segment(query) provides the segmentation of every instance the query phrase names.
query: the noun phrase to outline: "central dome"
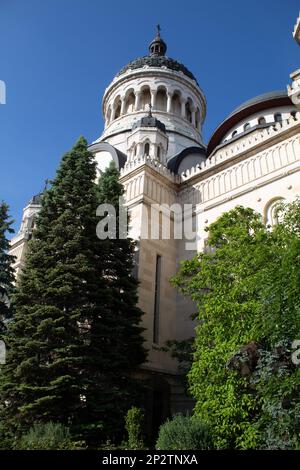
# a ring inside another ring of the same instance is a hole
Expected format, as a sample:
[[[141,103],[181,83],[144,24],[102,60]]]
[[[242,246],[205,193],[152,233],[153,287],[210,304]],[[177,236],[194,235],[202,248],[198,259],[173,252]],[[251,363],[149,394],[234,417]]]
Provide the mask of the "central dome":
[[[167,45],[160,35],[160,30],[158,26],[156,35],[149,45],[149,53],[130,62],[121,70],[106,89],[102,101],[102,107],[105,125],[104,131],[99,140],[107,142],[118,149],[125,155],[138,155],[141,151],[141,142],[135,142],[130,138],[144,138],[147,133],[152,136],[156,133],[161,140],[160,157],[165,163],[169,157],[179,154],[183,149],[198,146],[203,148],[202,127],[205,118],[206,104],[204,93],[199,86],[195,77],[186,67],[177,61],[166,56]],[[158,142],[149,140],[150,155],[155,155],[154,148],[158,149]],[[153,110],[155,116],[145,116],[148,109]],[[164,141],[164,135],[169,140],[167,145]]]
[[[143,68],[144,66],[153,67],[165,67],[171,70],[184,73],[187,76],[193,80],[197,81],[195,77],[184,65],[173,59],[166,56],[152,55],[148,55],[136,59],[131,61],[125,66],[121,69],[117,76],[119,76],[123,74],[129,70],[133,70]]]
[[[195,76],[182,64],[175,60],[166,56],[167,45],[163,40],[160,35],[160,27],[161,26],[157,25],[157,32],[156,36],[149,46],[149,55],[137,58],[131,61],[125,66],[121,69],[117,76],[118,77],[126,72],[130,70],[134,70],[142,68],[146,66],[151,67],[165,67],[169,69],[174,71],[181,72],[191,79],[197,83]]]

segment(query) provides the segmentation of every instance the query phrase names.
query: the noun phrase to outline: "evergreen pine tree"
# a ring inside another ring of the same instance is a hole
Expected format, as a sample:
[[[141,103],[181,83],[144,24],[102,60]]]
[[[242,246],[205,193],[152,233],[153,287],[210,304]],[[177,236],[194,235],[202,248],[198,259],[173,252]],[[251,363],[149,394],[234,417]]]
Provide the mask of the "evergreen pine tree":
[[[134,372],[146,360],[146,352],[143,346],[142,329],[139,325],[143,313],[137,306],[137,293],[138,283],[133,274],[135,243],[128,237],[127,226],[123,232],[123,239],[119,235],[119,201],[121,202],[124,191],[123,187],[119,182],[119,173],[113,162],[100,177],[98,188],[98,204],[110,204],[115,208],[116,218],[116,237],[99,240],[102,256],[101,262],[102,276],[106,281],[108,291],[103,304],[106,310],[105,317],[95,317],[91,323],[89,333],[90,342],[88,347],[95,351],[90,356],[90,365],[85,369],[87,380],[87,387],[88,421],[93,435],[93,429],[97,431],[97,421],[101,416],[105,424],[103,431],[105,436],[115,440],[122,435],[124,418],[127,411],[138,399],[141,388],[141,384],[133,376]],[[103,364],[103,357],[107,359]],[[97,437],[96,431],[93,437]]]
[[[137,283],[131,275],[134,245],[131,240],[99,240],[96,235],[96,208],[104,199],[112,201],[113,193],[106,193],[95,185],[96,166],[92,156],[87,149],[87,142],[81,137],[71,151],[65,154],[51,188],[45,191],[33,238],[30,243],[25,267],[19,280],[14,302],[16,311],[14,321],[9,325],[6,341],[9,347],[7,362],[2,371],[1,400],[1,419],[7,429],[21,434],[35,422],[59,422],[69,425],[78,435],[87,439],[99,441],[117,434],[124,420],[123,415],[134,398],[132,372],[146,359],[139,324],[141,312],[136,306],[137,298]],[[113,168],[114,186],[121,194],[122,188],[118,182],[118,172]],[[102,177],[101,187],[109,177]]]
[[[16,314],[8,329],[6,340],[8,347],[7,362],[3,369],[3,379],[1,396],[3,420],[8,428],[23,431],[35,422],[56,421],[72,425],[78,421],[81,410],[84,405],[81,398],[83,386],[81,373],[85,360],[83,356],[84,336],[80,327],[95,309],[101,310],[101,300],[104,295],[101,291],[103,283],[96,268],[95,244],[95,208],[97,204],[95,186],[96,169],[92,156],[87,150],[87,143],[84,138],[80,138],[72,150],[64,155],[51,189],[45,191],[33,238],[30,243],[25,267],[19,280],[14,302]]]
[[[11,226],[13,222],[9,219],[8,210],[8,205],[3,202],[0,205],[0,339],[5,330],[5,322],[11,317],[12,311],[10,304],[10,298],[13,290],[14,274],[12,264],[14,260],[14,257],[8,253],[9,247],[9,241],[7,238],[7,234],[15,233]]]

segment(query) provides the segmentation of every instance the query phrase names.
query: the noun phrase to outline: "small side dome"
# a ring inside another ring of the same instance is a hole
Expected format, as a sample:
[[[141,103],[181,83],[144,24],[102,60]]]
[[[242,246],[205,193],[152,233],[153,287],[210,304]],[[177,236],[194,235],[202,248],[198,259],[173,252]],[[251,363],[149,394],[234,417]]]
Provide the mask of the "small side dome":
[[[31,204],[34,205],[41,205],[42,203],[43,192],[42,192],[38,194],[33,196],[30,200],[28,204],[31,205]]]
[[[190,147],[186,148],[176,155],[175,155],[168,160],[167,165],[168,169],[172,171],[175,174],[180,174],[190,169],[199,165],[206,160],[206,151],[204,147],[193,146],[195,147]]]
[[[152,115],[152,107],[150,103],[149,105],[149,111],[147,116],[144,116],[133,124],[132,128],[133,132],[134,130],[139,128],[140,127],[155,127],[161,131],[165,134],[166,134],[166,127],[163,122],[153,116]]]
[[[164,124],[159,120],[151,115],[152,116],[148,115],[143,117],[133,124],[132,130],[134,130],[141,127],[147,127],[156,128],[160,130],[164,133],[166,133],[166,128]]]

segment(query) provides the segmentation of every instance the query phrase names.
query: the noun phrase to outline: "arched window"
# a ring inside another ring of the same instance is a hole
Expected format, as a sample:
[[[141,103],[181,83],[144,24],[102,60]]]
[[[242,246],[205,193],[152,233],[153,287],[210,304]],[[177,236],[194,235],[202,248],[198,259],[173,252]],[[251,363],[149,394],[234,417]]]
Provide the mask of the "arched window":
[[[145,87],[142,89],[141,102],[141,108],[148,111],[149,107],[149,105],[151,102],[151,96],[150,89],[149,87]]]
[[[131,93],[128,93],[125,99],[125,114],[133,112],[135,107],[135,95],[133,91],[129,92]]]
[[[120,99],[116,102],[115,107],[115,116],[114,116],[116,120],[119,116],[120,118],[121,108],[121,101]]]
[[[135,157],[137,153],[137,145],[134,145],[133,154]]]
[[[265,125],[266,124],[266,120],[265,117],[260,117],[258,121],[258,124],[261,125]]]
[[[181,106],[180,97],[179,93],[175,92],[173,95],[172,100],[172,112],[175,114],[180,115],[181,113]]]
[[[186,115],[186,119],[190,122],[192,122],[192,114],[190,101],[188,101],[185,106]]]
[[[232,137],[233,139],[237,134],[237,130],[235,130],[234,132],[233,130]]]
[[[144,148],[144,154],[145,156],[149,156],[150,146],[151,145],[147,142],[146,141]]]
[[[267,204],[265,211],[265,221],[266,225],[272,227],[276,225],[280,222],[280,213],[278,212],[279,206],[280,203],[284,201],[284,198],[282,198],[278,197]]]
[[[166,111],[167,109],[167,96],[166,89],[164,88],[160,88],[157,90],[156,99],[156,106],[155,106],[157,110]]]
[[[277,122],[282,122],[282,114],[280,113],[276,113],[274,116],[274,121]]]
[[[157,159],[160,160],[161,152],[160,146],[157,146]]]
[[[196,108],[195,119],[195,125],[198,130],[200,130],[200,112],[199,108]]]
[[[245,131],[249,130],[251,126],[249,122],[247,122],[244,126],[244,131]]]

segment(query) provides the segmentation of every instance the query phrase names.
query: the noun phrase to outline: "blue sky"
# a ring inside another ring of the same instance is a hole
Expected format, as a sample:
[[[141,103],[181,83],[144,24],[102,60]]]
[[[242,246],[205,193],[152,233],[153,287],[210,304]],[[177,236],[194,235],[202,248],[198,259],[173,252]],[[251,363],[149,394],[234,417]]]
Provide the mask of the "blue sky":
[[[154,35],[156,23],[161,23],[162,36],[168,45],[168,55],[182,62],[194,73],[207,98],[207,113],[204,135],[206,141],[224,117],[245,100],[264,92],[285,88],[289,80],[289,74],[300,66],[300,51],[291,34],[299,9],[298,0],[253,0],[246,2],[239,0],[186,0],[182,1],[154,0],[147,2],[141,0],[113,1],[91,0],[0,0],[0,79],[5,81],[7,89],[7,104],[0,106],[0,200],[4,199],[10,206],[17,228],[20,222],[22,209],[31,196],[42,190],[45,179],[53,177],[62,154],[70,148],[79,135],[83,135],[90,141],[96,139],[102,131],[101,100],[105,88],[122,66],[130,60],[147,53],[147,48]]]

